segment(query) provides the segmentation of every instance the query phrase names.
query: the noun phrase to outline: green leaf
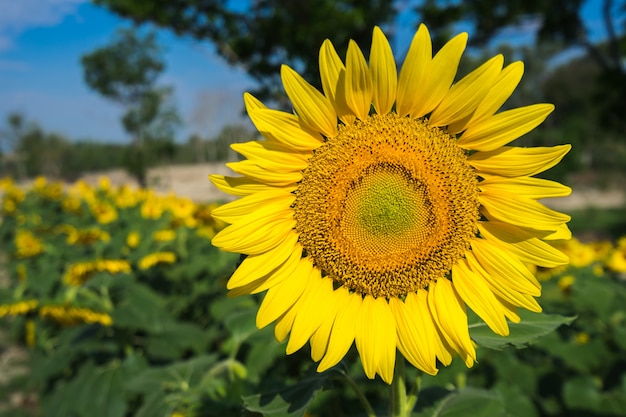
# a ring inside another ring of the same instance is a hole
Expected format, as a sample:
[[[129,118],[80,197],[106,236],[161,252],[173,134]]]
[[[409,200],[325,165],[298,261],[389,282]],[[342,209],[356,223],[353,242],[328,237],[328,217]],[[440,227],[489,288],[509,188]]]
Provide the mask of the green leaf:
[[[209,367],[217,361],[217,355],[204,355],[185,361],[175,363],[169,366],[155,367],[145,370],[126,383],[126,388],[130,390],[147,394],[155,392],[166,392],[181,391],[200,382],[202,377]]]
[[[565,382],[563,389],[563,399],[568,408],[573,409],[579,409],[596,410],[601,398],[597,386],[592,377],[588,376],[581,376],[572,379]]]
[[[517,348],[522,348],[526,347],[539,337],[549,333],[564,324],[568,325],[574,321],[576,317],[568,317],[538,313],[533,313],[525,311],[520,311],[521,323],[509,323],[510,333],[508,336],[504,337],[494,334],[484,322],[470,324],[470,334],[473,340],[481,346],[492,349],[501,350],[509,346],[513,346]]]
[[[173,321],[173,318],[166,308],[165,299],[160,295],[149,287],[143,284],[128,282],[124,287],[124,298],[115,308],[112,314],[113,323],[118,327],[124,327],[151,332],[162,332],[165,328],[164,323]]]
[[[264,416],[281,417],[298,417],[304,415],[309,404],[313,399],[322,389],[328,378],[323,374],[319,374],[302,380],[295,385],[285,389],[266,393],[243,397],[244,406],[248,411],[260,413]]]
[[[162,331],[148,336],[146,344],[148,354],[152,357],[163,359],[176,359],[182,356],[185,351],[190,350],[196,353],[199,353],[206,349],[208,342],[207,332],[192,323],[176,322],[166,322]]]
[[[452,392],[441,400],[433,407],[421,410],[412,416],[419,417],[465,417],[469,416],[474,417],[504,417],[508,415],[501,398],[496,394],[489,391],[470,388],[466,388],[460,391]]]
[[[125,417],[127,409],[128,394],[124,387],[125,380],[141,371],[146,365],[144,360],[136,357],[131,357],[122,362],[114,361],[105,366],[95,366],[91,361],[81,368],[76,377],[67,383],[60,382],[50,394],[42,399],[42,408],[48,415],[69,416],[74,415],[96,417]]]

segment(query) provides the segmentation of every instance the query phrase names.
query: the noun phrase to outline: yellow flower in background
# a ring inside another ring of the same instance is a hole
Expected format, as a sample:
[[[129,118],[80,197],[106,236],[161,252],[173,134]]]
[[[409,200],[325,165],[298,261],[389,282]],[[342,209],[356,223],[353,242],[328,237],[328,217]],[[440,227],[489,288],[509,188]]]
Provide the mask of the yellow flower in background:
[[[173,230],[166,229],[168,230],[159,230],[154,232],[153,235],[153,239],[156,241],[161,242],[165,242],[174,240],[176,237],[176,232]]]
[[[1,178],[0,179],[0,190],[5,191],[10,189],[16,185],[11,177],[3,177]]]
[[[167,206],[175,218],[180,219],[184,219],[192,216],[196,209],[196,205],[191,199],[182,197],[177,197],[173,196],[168,199]]]
[[[573,284],[575,283],[576,279],[574,275],[568,274],[568,275],[561,276],[557,282],[558,287],[564,292],[568,292],[570,291]]]
[[[129,186],[125,185],[118,189],[113,198],[117,207],[122,208],[126,208],[133,207],[137,205],[139,201],[139,194],[131,189]]]
[[[43,244],[41,240],[35,237],[33,233],[27,230],[18,230],[15,237],[16,255],[19,258],[24,258],[31,257],[35,256],[39,254],[43,251]]]
[[[296,114],[269,109],[249,94],[244,95],[249,117],[266,139],[231,146],[248,159],[226,165],[242,177],[210,176],[217,189],[242,198],[213,210],[212,216],[230,224],[213,238],[214,246],[248,255],[227,283],[232,295],[267,292],[257,315],[258,328],[275,322],[275,336],[280,342],[288,337],[287,354],[293,353],[310,341],[312,360],[319,361],[318,372],[336,365],[355,342],[367,377],[392,381],[397,348],[410,363],[429,374],[437,374],[437,360],[448,366],[455,351],[469,367],[476,361],[476,349],[469,335],[466,308],[471,307],[499,336],[509,334],[507,320],[518,323],[517,306],[539,313],[540,284],[524,263],[547,267],[567,264],[567,257],[544,241],[571,237],[566,224],[570,217],[548,208],[536,200],[569,195],[571,188],[533,176],[556,165],[571,146],[523,148],[506,145],[538,126],[554,108],[548,103],[497,112],[516,87],[524,71],[521,61],[505,66],[499,54],[454,84],[458,64],[467,42],[467,33],[456,36],[433,57],[430,34],[423,24],[416,33],[398,76],[390,45],[380,29],[374,29],[369,65],[355,42],[350,42],[344,64],[328,39],[319,50],[323,94],[285,65],[280,75]]]
[[[606,262],[606,266],[611,270],[618,273],[626,273],[626,248],[620,248],[619,245],[616,249],[611,252]]]
[[[166,264],[170,264],[176,262],[176,254],[172,252],[154,252],[156,253],[149,254],[141,258],[138,262],[138,267],[142,270],[146,270],[156,265],[165,263]]]
[[[82,201],[79,198],[71,196],[66,196],[62,201],[62,207],[63,211],[70,213],[76,214],[79,213],[82,205]]]
[[[141,240],[141,236],[138,232],[134,231],[130,231],[132,232],[129,232],[126,238],[126,243],[128,247],[132,248],[136,248],[139,244]]]
[[[0,305],[0,318],[7,316],[12,316],[25,315],[32,311],[36,309],[39,303],[37,300],[33,299],[32,300],[20,301],[14,303],[8,304],[4,304]]]
[[[103,224],[108,224],[113,222],[118,219],[118,214],[116,209],[110,203],[103,201],[97,201],[90,204],[90,208],[97,222]]]
[[[67,269],[63,277],[64,283],[68,285],[77,286],[84,284],[88,280],[97,272],[107,272],[111,274],[127,273],[131,273],[131,266],[126,260],[112,259],[100,259],[92,261],[78,262],[70,265]]]
[[[112,190],[112,186],[111,182],[109,178],[105,176],[101,176],[98,180],[98,187],[100,191],[108,192]]]
[[[163,214],[165,208],[162,202],[158,198],[152,197],[144,201],[140,209],[141,214],[143,218],[148,219],[153,219],[155,220],[160,218]]]
[[[67,239],[67,243],[73,245],[87,245],[92,244],[98,242],[106,242],[110,241],[111,237],[109,233],[96,227],[84,229],[77,229],[71,230],[68,234]]]
[[[65,305],[48,305],[40,307],[39,314],[42,318],[52,320],[64,326],[71,326],[83,323],[92,324],[100,324],[104,326],[111,326],[113,323],[111,316],[106,313],[97,312],[87,308],[67,306]]]

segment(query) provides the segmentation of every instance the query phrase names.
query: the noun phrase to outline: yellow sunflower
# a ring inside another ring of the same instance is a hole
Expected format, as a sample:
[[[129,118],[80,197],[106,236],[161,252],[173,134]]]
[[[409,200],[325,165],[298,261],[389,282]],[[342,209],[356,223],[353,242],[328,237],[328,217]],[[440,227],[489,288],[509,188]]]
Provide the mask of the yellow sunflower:
[[[509,334],[507,321],[518,322],[517,306],[539,313],[540,284],[525,264],[552,267],[568,263],[568,258],[544,241],[571,237],[566,223],[570,218],[539,203],[538,199],[568,195],[571,189],[558,183],[532,177],[558,163],[571,146],[525,148],[504,146],[539,125],[553,109],[552,104],[538,104],[496,113],[518,85],[524,69],[520,61],[503,67],[503,56],[497,55],[457,82],[453,82],[468,36],[464,33],[453,38],[433,56],[430,35],[425,25],[419,26],[398,75],[389,43],[380,29],[375,27],[368,63],[355,41],[349,43],[345,64],[327,39],[321,47],[319,58],[323,94],[286,65],[281,68],[282,81],[295,114],[269,109],[251,95],[244,95],[248,114],[265,139],[231,146],[248,159],[226,165],[242,177],[209,176],[218,189],[241,198],[213,210],[213,216],[230,224],[213,238],[214,246],[248,255],[228,281],[231,296],[267,291],[256,317],[261,328],[275,321],[275,337],[281,342],[290,334],[286,349],[289,355],[310,342],[312,360],[319,361],[318,372],[336,365],[355,342],[366,376],[392,382],[397,349],[411,364],[429,374],[437,374],[437,361],[448,366],[455,351],[469,367],[476,361],[475,346],[469,336],[466,306],[472,309],[499,335]]]

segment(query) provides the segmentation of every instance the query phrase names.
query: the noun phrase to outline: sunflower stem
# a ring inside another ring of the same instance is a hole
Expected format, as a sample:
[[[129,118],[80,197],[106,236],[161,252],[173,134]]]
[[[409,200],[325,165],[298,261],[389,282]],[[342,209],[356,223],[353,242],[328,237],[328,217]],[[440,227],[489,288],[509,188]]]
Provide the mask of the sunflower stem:
[[[368,417],[377,417],[371,405],[359,387],[353,379],[348,375],[344,372],[340,372],[341,378],[343,381],[347,383],[350,388],[354,391],[365,410]]]
[[[419,392],[421,388],[421,381],[422,375],[419,370],[415,378],[414,384],[411,389],[410,393],[407,400],[407,406],[409,415],[413,410],[419,398]]]
[[[391,386],[390,417],[408,417],[410,412],[408,407],[406,385],[405,365],[404,358],[399,355],[396,359],[394,374]]]

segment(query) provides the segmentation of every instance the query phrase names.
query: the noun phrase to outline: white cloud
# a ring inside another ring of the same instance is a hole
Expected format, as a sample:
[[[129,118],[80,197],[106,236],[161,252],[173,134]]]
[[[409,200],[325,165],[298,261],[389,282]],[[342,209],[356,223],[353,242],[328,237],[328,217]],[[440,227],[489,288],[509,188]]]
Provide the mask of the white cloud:
[[[62,21],[64,17],[74,12],[80,4],[84,3],[88,0],[0,0],[0,36],[0,52],[11,48],[14,44],[13,39],[24,31],[32,27],[53,26]]]

